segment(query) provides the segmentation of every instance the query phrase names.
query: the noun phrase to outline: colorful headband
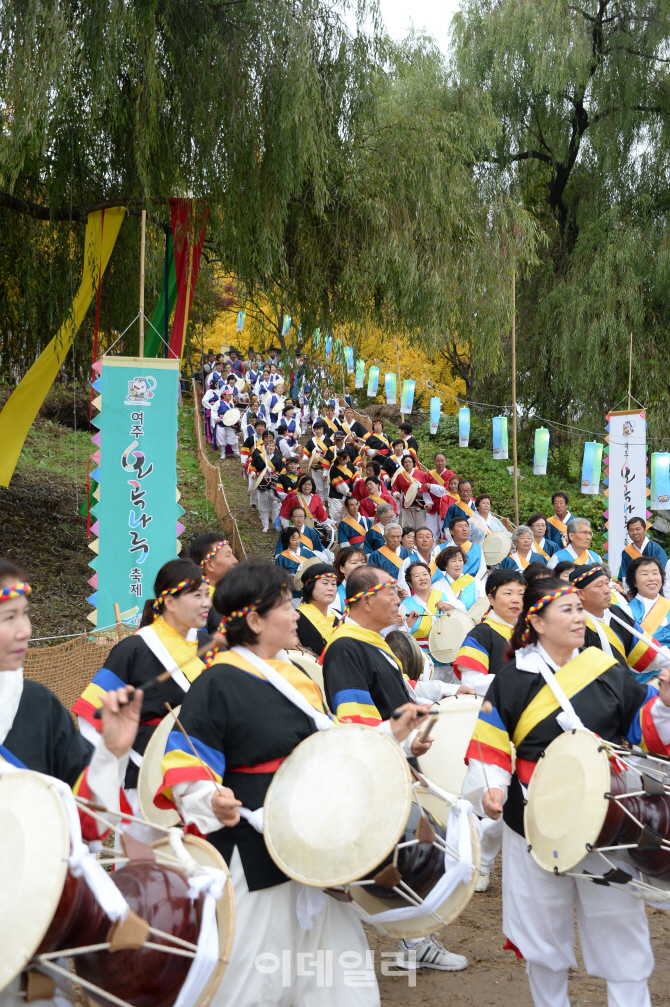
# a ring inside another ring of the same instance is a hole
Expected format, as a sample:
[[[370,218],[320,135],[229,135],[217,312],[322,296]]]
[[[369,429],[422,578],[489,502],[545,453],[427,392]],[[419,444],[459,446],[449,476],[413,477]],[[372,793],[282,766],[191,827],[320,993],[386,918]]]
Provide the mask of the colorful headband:
[[[26,582],[17,582],[17,583],[0,591],[0,603],[22,596],[27,596],[31,594],[31,586]]]
[[[526,627],[522,637],[522,643],[527,644],[530,637],[530,631],[531,627],[530,620],[531,616],[536,614],[553,601],[567,594],[578,593],[577,589],[573,586],[567,586],[541,598],[540,600],[530,607],[525,618],[525,623]]]
[[[153,610],[156,614],[159,614],[160,608],[166,598],[171,595],[175,595],[193,583],[193,581],[189,579],[178,583],[175,587],[167,589],[160,593],[154,601],[152,606]]]
[[[580,585],[585,588],[592,581],[604,576],[609,578],[605,570],[600,566],[590,566],[588,569],[571,577],[571,584],[575,586]]]
[[[252,612],[257,610],[262,603],[261,598],[238,610],[234,610],[228,615],[223,617],[217,628],[218,633],[225,635],[227,626],[231,621],[241,619]],[[207,651],[202,660],[206,668],[210,668],[220,648],[215,644],[211,649]],[[288,584],[283,585],[284,590],[288,589]]]
[[[349,610],[351,605],[366,597],[371,596],[384,589],[394,582],[391,581],[385,581],[375,585],[369,589],[358,592],[356,595],[345,599],[345,605],[344,614],[345,616],[349,614]]]
[[[218,542],[214,543],[212,547],[209,552],[205,555],[200,564],[200,566],[204,568],[205,564],[216,555],[223,546],[229,544],[225,539]]]

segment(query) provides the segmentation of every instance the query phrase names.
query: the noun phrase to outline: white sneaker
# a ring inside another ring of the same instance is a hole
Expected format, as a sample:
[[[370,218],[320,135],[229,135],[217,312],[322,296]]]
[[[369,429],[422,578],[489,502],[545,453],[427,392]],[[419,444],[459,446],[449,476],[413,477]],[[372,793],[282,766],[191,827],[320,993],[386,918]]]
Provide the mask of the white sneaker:
[[[485,871],[481,870],[479,874],[479,878],[476,884],[475,892],[482,893],[487,891],[489,887],[490,881],[490,872]]]
[[[410,970],[422,967],[445,971],[461,971],[468,967],[468,958],[447,951],[441,943],[435,936],[431,935],[415,943],[404,940],[399,941],[396,963],[397,967]]]

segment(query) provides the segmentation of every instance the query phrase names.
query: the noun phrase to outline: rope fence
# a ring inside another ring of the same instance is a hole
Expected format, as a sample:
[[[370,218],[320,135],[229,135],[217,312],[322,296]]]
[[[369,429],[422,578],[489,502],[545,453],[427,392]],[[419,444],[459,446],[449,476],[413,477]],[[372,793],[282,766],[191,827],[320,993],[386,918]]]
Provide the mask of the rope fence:
[[[225,532],[226,537],[237,559],[241,561],[247,556],[241,538],[236,520],[229,507],[221,479],[220,468],[209,461],[205,449],[205,443],[201,419],[201,410],[202,388],[199,382],[193,381],[194,407],[194,430],[197,446],[199,465],[205,481],[205,495],[214,508]]]

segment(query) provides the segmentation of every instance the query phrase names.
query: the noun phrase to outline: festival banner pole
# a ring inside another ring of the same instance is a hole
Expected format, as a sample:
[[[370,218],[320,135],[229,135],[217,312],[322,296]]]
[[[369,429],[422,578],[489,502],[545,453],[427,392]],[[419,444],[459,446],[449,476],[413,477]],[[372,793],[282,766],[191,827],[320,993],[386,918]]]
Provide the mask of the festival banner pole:
[[[519,524],[517,448],[517,414],[516,391],[516,351],[515,328],[515,265],[512,274],[512,323],[511,342],[512,374],[512,413],[513,423],[512,427],[513,439],[513,493],[514,503],[515,525]]]
[[[144,358],[144,299],[145,277],[145,248],[146,226],[146,210],[143,209],[141,219],[141,239],[140,262],[140,288],[139,311],[139,357]]]

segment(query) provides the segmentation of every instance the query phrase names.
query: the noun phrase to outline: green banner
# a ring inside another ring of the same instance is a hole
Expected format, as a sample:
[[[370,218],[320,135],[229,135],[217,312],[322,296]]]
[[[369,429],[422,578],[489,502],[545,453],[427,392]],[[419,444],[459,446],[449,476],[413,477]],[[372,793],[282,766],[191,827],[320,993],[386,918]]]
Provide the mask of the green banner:
[[[162,357],[166,355],[166,349],[165,342],[170,342],[169,319],[174,309],[177,297],[177,285],[174,254],[173,240],[171,232],[167,236],[167,247],[163,273],[163,279],[161,291],[157,304],[151,319],[151,324],[145,325],[145,357]],[[166,303],[166,287],[167,289],[167,306]]]

